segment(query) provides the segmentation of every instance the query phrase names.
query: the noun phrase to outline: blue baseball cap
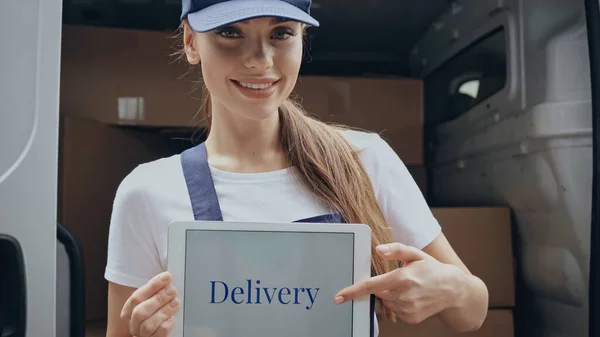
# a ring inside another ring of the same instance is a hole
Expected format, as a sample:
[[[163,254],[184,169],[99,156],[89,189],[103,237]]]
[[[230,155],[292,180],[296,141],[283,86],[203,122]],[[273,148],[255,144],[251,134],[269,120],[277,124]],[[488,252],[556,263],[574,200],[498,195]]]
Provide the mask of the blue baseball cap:
[[[205,32],[210,31],[219,27],[246,20],[262,17],[277,17],[288,20],[301,22],[313,26],[318,27],[320,23],[310,15],[311,0],[182,0],[182,9],[181,20],[187,18],[192,29],[199,32]]]

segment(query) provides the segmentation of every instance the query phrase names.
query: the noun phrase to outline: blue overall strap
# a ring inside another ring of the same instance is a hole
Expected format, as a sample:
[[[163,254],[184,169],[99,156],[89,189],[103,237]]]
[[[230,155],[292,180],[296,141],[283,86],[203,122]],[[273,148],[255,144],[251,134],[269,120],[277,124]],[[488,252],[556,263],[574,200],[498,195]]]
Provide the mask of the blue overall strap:
[[[181,155],[181,163],[190,198],[195,220],[214,221],[222,221],[223,219],[214,184],[207,159],[205,143],[204,142],[194,147],[186,150]]]
[[[181,155],[181,163],[184,176],[188,190],[195,220],[212,221],[223,221],[222,214],[208,162],[205,143],[204,142],[196,146],[183,151]],[[331,213],[294,221],[298,223],[345,223],[344,218],[338,213]],[[370,303],[370,337],[374,337],[375,296],[371,294]]]

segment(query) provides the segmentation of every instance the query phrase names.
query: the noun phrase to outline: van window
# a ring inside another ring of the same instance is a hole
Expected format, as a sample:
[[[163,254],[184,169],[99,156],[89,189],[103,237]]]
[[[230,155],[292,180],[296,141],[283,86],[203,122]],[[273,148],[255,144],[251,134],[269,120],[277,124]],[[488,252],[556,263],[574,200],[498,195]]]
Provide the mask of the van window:
[[[504,88],[506,83],[507,69],[505,38],[505,28],[499,28],[481,38],[443,64],[425,78],[424,88],[425,92],[425,121],[429,126],[453,120]]]

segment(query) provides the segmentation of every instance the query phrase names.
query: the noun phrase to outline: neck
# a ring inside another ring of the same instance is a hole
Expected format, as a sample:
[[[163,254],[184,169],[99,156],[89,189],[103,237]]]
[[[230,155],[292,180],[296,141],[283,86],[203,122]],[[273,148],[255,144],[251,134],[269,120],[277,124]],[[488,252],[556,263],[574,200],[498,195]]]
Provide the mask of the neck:
[[[213,103],[212,107],[211,128],[206,144],[209,163],[214,167],[225,171],[247,173],[264,172],[278,170],[286,167],[285,153],[281,147],[279,114],[275,113],[267,119],[256,121],[235,116],[223,107]]]

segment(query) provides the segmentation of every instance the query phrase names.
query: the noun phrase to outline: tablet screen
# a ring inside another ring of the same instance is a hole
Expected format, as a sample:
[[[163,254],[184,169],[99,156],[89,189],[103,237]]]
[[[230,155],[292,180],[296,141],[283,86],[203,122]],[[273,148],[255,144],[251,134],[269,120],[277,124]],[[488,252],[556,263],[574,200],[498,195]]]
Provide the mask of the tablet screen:
[[[352,302],[341,305],[334,304],[334,297],[337,292],[353,283],[354,233],[269,232],[202,230],[187,230],[186,235],[185,294],[183,318],[184,336],[264,337],[269,336],[301,337],[312,336],[345,337],[352,336]]]

